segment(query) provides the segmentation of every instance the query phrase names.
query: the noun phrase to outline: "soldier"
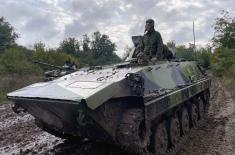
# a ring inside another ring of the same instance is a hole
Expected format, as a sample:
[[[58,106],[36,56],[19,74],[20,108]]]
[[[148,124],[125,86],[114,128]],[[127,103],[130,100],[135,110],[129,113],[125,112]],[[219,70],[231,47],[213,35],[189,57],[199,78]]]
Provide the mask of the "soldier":
[[[71,60],[69,58],[67,61],[66,59],[64,66],[63,67],[67,69],[69,69],[71,65]]]
[[[76,70],[77,68],[77,64],[76,66],[75,62],[72,62],[70,68],[70,70]]]
[[[162,38],[159,32],[154,30],[154,20],[152,19],[148,19],[146,22],[145,29],[145,33],[143,38],[144,48],[144,53],[145,57],[153,63],[157,61],[155,60],[159,60],[163,59],[163,43]]]

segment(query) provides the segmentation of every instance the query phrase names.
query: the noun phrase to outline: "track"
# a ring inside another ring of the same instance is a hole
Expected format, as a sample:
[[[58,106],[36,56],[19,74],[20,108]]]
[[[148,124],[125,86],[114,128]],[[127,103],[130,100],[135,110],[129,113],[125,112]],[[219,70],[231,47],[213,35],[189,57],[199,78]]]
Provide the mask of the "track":
[[[233,87],[227,88],[219,81],[214,81],[211,89],[211,98],[210,102],[211,104],[208,115],[205,119],[189,137],[187,142],[187,146],[185,146],[177,153],[180,155],[189,155],[187,154],[196,155],[200,154],[225,155],[231,155],[235,153],[235,95],[235,91]]]
[[[114,155],[119,154],[124,154],[124,152],[117,147],[109,145],[86,142],[71,142],[65,141],[50,135],[42,131],[34,125],[34,119],[29,115],[18,116],[17,114],[13,113],[10,107],[10,104],[6,104],[0,107],[0,154],[54,154],[58,155],[65,154],[83,154],[81,155],[110,154]],[[198,126],[195,130],[194,128],[187,139],[186,137],[181,143],[181,150],[176,150],[170,154],[174,154],[183,155],[190,154],[194,155],[203,154],[226,154],[231,155],[235,153],[235,105],[234,101],[235,97],[234,85],[230,88],[226,87],[219,80],[215,80],[212,82],[211,97],[211,104],[208,115]]]

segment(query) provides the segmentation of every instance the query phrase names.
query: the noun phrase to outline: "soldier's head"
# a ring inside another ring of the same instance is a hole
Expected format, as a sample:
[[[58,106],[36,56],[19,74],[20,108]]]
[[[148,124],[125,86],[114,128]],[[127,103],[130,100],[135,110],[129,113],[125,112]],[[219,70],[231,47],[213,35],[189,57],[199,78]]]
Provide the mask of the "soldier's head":
[[[148,31],[149,32],[154,30],[154,20],[152,19],[148,19],[147,21],[146,19],[145,31]]]

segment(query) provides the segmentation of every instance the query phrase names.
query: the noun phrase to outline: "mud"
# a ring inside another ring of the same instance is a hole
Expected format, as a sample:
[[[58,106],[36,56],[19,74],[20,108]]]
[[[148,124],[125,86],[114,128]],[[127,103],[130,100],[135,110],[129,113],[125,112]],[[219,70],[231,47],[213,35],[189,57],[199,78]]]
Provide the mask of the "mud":
[[[234,155],[235,153],[235,100],[234,96],[235,90],[234,86],[225,86],[222,81],[213,80],[211,91],[211,97],[210,104],[209,113],[207,117],[201,126],[197,129],[195,134],[191,135],[190,139],[185,147],[180,150],[177,155]]]
[[[73,142],[60,139],[40,130],[34,123],[34,119],[30,115],[26,114],[16,115],[11,109],[11,104],[5,104],[0,107],[0,154],[47,154],[58,155],[71,154],[69,155],[77,154],[86,155],[103,154],[101,155],[108,154],[115,155],[124,153],[120,148],[110,145],[99,143],[93,143],[86,141]],[[210,107],[209,114],[202,124],[198,128],[194,134],[190,136],[189,140],[185,146],[176,154],[181,155],[190,155],[188,154],[197,155],[203,154],[210,155],[229,155],[235,154],[235,97],[234,92],[235,94],[234,86],[230,86],[226,87],[221,81],[215,80],[212,83]]]

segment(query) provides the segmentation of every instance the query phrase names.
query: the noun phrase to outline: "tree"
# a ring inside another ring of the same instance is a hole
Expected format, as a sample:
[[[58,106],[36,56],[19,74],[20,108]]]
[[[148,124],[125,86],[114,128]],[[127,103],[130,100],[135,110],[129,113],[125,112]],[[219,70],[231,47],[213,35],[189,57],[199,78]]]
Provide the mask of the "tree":
[[[176,44],[174,40],[171,41],[166,43],[167,47],[175,49],[176,48]]]
[[[209,69],[209,68],[211,65],[211,59],[212,55],[211,48],[210,46],[206,46],[208,47],[198,49],[195,54],[196,54],[196,60],[200,62],[200,63],[205,69]]]
[[[97,64],[101,65],[106,64],[119,62],[120,60],[120,59],[114,52],[116,49],[116,45],[111,41],[107,35],[102,34],[99,32],[94,32],[92,36],[91,47],[92,52],[93,56],[97,63]]]
[[[5,74],[17,74],[21,75],[30,74],[40,74],[41,72],[41,70],[30,61],[31,56],[29,55],[28,54],[28,50],[24,48],[17,46],[12,46],[11,48],[7,49],[6,50],[2,55],[1,60],[0,58],[1,65],[0,69],[0,73]]]
[[[232,79],[234,82],[235,72],[235,20],[234,16],[232,19],[229,15],[229,12],[225,11],[222,11],[220,17],[216,18],[216,21],[214,25],[215,34],[213,38],[212,39],[213,46],[216,47],[213,54],[212,53],[211,62],[212,70],[214,74],[214,75],[228,79]]]
[[[220,77],[225,76],[229,77],[230,75],[234,80],[235,74],[235,49],[221,48],[217,48],[214,52],[212,58],[212,67],[214,74]]]
[[[34,50],[37,52],[45,52],[45,44],[40,41],[39,42],[34,44]]]
[[[8,48],[15,43],[15,41],[18,37],[18,35],[15,31],[14,33],[14,28],[6,21],[5,21],[4,17],[1,17],[0,20],[0,51],[2,51]]]
[[[94,32],[93,35],[93,39],[91,43],[92,53],[93,51],[94,55],[96,58],[101,56],[103,57],[111,55],[115,50],[115,44],[110,41],[107,35],[102,35],[98,32]]]
[[[235,18],[231,18],[229,15],[229,12],[225,11],[222,11],[221,13],[221,17],[216,18],[216,21],[214,25],[215,34],[213,38],[212,39],[213,45],[216,47],[235,48]]]
[[[95,57],[96,57],[96,58],[101,56],[104,57],[108,57],[112,55],[116,49],[116,45],[113,43],[111,41],[108,36],[103,34],[102,36],[100,33],[101,32],[94,32],[93,35],[93,39],[91,43],[91,47]]]
[[[184,59],[192,61],[195,60],[195,51],[194,53],[193,48],[191,44],[190,43],[188,48],[184,45],[180,45],[176,47],[176,57],[179,58],[184,58]]]
[[[85,34],[83,35],[82,44],[83,52],[90,52],[90,46],[89,48],[90,45],[90,41],[91,43],[90,39],[87,34]]]
[[[77,55],[79,55],[80,51],[80,45],[78,41],[74,38],[68,37],[70,38],[67,38],[60,43],[59,50],[68,54]]]

